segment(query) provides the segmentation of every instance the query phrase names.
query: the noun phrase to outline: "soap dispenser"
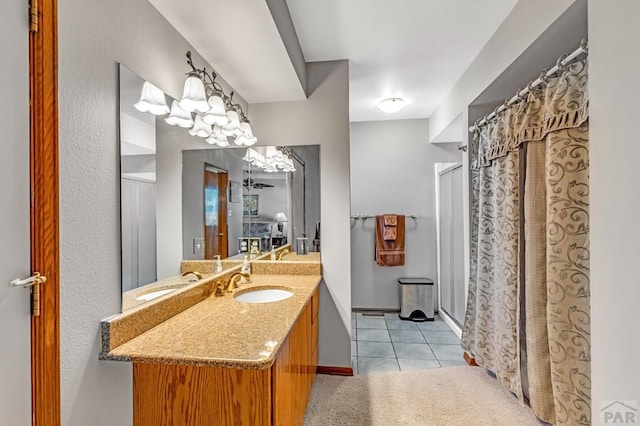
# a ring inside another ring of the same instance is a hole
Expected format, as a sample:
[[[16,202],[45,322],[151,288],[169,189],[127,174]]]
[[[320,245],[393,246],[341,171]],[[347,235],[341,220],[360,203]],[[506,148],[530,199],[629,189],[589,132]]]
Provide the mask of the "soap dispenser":
[[[222,272],[223,269],[221,260],[220,255],[216,255],[216,256],[215,273],[219,273]]]
[[[244,259],[241,268],[241,272],[244,273],[249,274],[251,273],[251,269],[247,254],[246,256],[245,254]]]
[[[270,259],[271,261],[275,261],[276,260],[276,256],[275,247],[272,246],[270,254]]]

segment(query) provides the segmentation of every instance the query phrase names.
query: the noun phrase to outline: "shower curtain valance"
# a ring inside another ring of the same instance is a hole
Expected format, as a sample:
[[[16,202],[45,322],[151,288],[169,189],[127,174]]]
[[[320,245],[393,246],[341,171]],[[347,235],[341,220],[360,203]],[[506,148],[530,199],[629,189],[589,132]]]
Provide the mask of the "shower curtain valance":
[[[526,98],[511,105],[489,122],[475,131],[473,136],[477,144],[477,153],[472,153],[471,169],[476,169],[489,166],[492,160],[503,157],[509,152],[517,150],[522,143],[542,141],[549,133],[564,129],[580,127],[589,117],[589,103],[587,83],[588,66],[586,59],[581,61],[573,63],[560,71],[560,77],[549,78],[544,88],[531,90]]]

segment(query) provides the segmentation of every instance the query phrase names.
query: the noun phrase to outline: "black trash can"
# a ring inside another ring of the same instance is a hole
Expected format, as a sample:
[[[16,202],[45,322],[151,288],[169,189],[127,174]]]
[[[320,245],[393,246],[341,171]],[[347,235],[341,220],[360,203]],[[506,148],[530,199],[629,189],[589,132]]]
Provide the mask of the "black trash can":
[[[420,321],[434,321],[434,307],[433,280],[426,278],[398,278],[401,290],[401,310],[399,315],[401,319],[405,320]]]

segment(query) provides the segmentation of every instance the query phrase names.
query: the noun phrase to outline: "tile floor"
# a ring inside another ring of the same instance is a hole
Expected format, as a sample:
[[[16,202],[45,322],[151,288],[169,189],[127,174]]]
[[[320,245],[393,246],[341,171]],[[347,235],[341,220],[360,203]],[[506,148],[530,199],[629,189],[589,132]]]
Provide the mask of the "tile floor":
[[[459,339],[442,319],[436,315],[435,321],[421,322],[413,322],[400,320],[397,313],[387,314],[379,317],[364,315],[360,312],[353,312],[352,317],[352,363],[355,374],[363,374],[379,372],[401,371],[434,368],[456,365],[465,365]]]

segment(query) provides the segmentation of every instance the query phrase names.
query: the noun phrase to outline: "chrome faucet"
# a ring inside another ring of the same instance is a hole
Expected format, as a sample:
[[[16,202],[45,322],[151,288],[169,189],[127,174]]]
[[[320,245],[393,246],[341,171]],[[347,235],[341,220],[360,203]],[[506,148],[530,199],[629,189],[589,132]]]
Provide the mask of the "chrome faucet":
[[[186,277],[190,275],[194,275],[197,279],[198,280],[189,280],[189,282],[194,282],[203,278],[202,274],[196,271],[188,271],[184,273],[183,272],[182,277]]]
[[[228,281],[226,286],[223,290],[228,293],[232,291],[236,288],[238,287],[238,282],[240,278],[240,277],[244,277],[247,281],[247,283],[250,279],[250,274],[241,272],[237,272],[233,274],[232,274]]]
[[[282,260],[283,257],[292,252],[288,249],[283,249],[278,255],[277,260]]]

